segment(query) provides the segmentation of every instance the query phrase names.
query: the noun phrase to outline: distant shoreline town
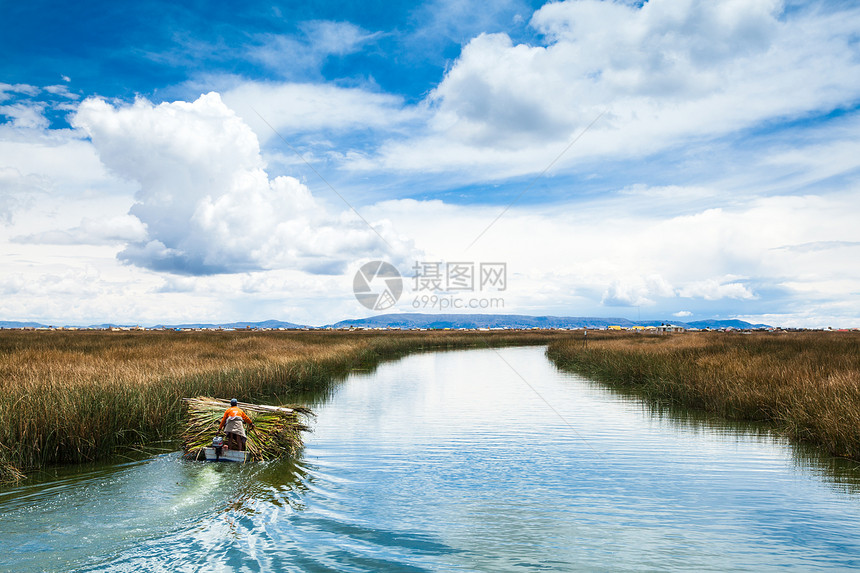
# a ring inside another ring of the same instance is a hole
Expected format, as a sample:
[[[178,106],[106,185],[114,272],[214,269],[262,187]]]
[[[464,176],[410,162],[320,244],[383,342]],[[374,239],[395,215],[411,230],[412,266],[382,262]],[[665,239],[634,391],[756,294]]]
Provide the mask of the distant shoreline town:
[[[32,322],[0,321],[0,330],[49,330],[68,331],[87,330],[120,331],[285,331],[310,330],[396,330],[456,330],[460,331],[519,330],[593,330],[628,331],[650,333],[676,333],[702,331],[856,331],[858,328],[799,328],[754,324],[737,319],[715,319],[685,322],[657,321],[633,321],[622,318],[535,316],[519,315],[464,314],[386,314],[365,318],[344,320],[333,324],[318,326],[305,325],[276,320],[255,322],[160,324],[148,326],[136,324],[101,324],[84,326],[50,325]]]

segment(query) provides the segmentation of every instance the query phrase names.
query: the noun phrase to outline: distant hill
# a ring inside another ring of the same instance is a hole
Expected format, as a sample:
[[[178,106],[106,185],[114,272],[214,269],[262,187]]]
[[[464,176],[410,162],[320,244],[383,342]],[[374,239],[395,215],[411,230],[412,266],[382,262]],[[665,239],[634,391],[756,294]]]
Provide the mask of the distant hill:
[[[707,320],[693,321],[686,323],[688,327],[692,327],[701,329],[712,328],[710,329],[727,328],[743,329],[758,328],[770,328],[770,325],[762,324],[752,324],[745,321],[735,319],[721,320],[715,320]]]
[[[208,323],[193,323],[173,325],[162,324],[146,327],[150,328],[233,328],[235,329],[248,327],[257,329],[268,328],[286,328],[290,329],[305,328],[305,325],[300,325],[289,322],[274,320],[267,320],[256,322]],[[43,324],[32,322],[0,321],[0,328],[39,328],[49,326]],[[77,327],[80,328],[107,329],[113,327],[132,327],[138,325],[134,323],[125,324],[111,323],[103,323]]]
[[[769,328],[764,324],[752,324],[738,319],[720,320],[715,319],[686,322],[670,321],[633,321],[623,318],[534,316],[509,314],[505,315],[487,314],[439,314],[401,313],[397,314],[386,314],[363,318],[345,320],[326,326],[334,328],[354,327],[375,328],[393,328],[410,329],[415,328],[438,329],[450,328],[454,329],[499,328],[522,329],[536,328],[577,329],[582,328],[599,329],[614,325],[623,327],[640,326],[658,326],[662,324],[673,324],[687,328],[707,329],[732,328],[738,329]],[[273,329],[283,328],[290,329],[308,328],[308,326],[279,320],[267,320],[255,322],[208,323],[160,324],[147,328],[186,328],[201,329],[205,328],[258,329],[268,328]],[[38,328],[47,326],[36,322],[0,321],[0,328]],[[106,323],[80,328],[109,328],[135,325]]]
[[[39,323],[33,322],[4,321],[0,321],[0,328],[38,328],[48,326]]]
[[[251,322],[213,323],[193,323],[173,325],[158,325],[154,328],[231,328],[235,329],[246,328],[258,329],[269,328],[274,329],[283,328],[292,329],[305,328],[306,326],[284,321],[274,320],[265,320],[267,321]]]
[[[624,319],[602,318],[566,318],[545,316],[474,314],[437,314],[404,313],[379,315],[367,318],[346,320],[330,325],[335,328],[352,326],[373,328],[382,327],[405,328],[428,328],[433,329],[452,328],[577,328],[583,325],[593,328],[603,327],[613,324],[627,323]]]
[[[657,326],[670,323],[688,328],[735,328],[739,329],[756,328],[766,328],[768,325],[755,325],[739,320],[708,320],[686,323],[674,321],[633,321],[623,318],[573,317],[479,314],[438,314],[403,313],[378,315],[366,318],[345,320],[329,325],[334,328],[350,327],[381,328],[426,328],[431,329],[454,328],[511,328],[515,329],[542,328],[588,328],[597,329],[615,325],[623,327],[640,326]]]

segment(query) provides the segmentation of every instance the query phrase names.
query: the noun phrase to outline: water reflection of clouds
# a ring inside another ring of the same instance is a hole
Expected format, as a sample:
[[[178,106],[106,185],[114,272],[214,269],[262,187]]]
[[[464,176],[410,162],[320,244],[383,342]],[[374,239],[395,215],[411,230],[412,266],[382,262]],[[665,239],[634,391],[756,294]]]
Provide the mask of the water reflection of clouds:
[[[755,425],[733,424],[688,412],[648,405],[635,396],[556,371],[539,348],[509,348],[501,361],[492,350],[420,354],[380,365],[373,373],[355,374],[331,388],[331,398],[319,404],[317,422],[299,459],[242,466],[183,461],[175,454],[54,479],[0,494],[0,513],[9,545],[5,560],[14,564],[56,563],[58,555],[78,571],[186,568],[190,570],[511,570],[540,568],[559,571],[611,569],[762,569],[778,563],[802,569],[812,565],[851,568],[860,549],[853,533],[860,522],[856,501],[857,469],[803,453]],[[565,420],[550,410],[536,392],[549,401]],[[820,484],[842,483],[838,493]]]

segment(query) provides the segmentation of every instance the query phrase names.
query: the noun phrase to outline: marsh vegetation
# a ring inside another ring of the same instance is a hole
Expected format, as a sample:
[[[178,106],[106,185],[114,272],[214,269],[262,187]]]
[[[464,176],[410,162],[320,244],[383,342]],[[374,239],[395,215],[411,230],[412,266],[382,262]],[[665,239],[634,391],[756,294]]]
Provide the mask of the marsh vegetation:
[[[705,410],[729,419],[771,422],[779,432],[793,439],[821,446],[832,455],[860,459],[860,332],[817,332],[741,333],[704,332],[662,336],[620,333],[589,333],[587,345],[582,337],[551,342],[547,354],[557,366],[617,387],[626,387],[649,399]]]
[[[78,463],[101,459],[129,447],[177,440],[183,416],[182,398],[201,395],[285,403],[303,391],[322,389],[354,369],[372,367],[382,360],[421,350],[509,345],[544,344],[567,334],[532,332],[361,332],[318,331],[298,332],[209,332],[1,331],[0,336],[0,385],[8,413],[0,427],[0,479],[16,479],[24,472],[51,464]]]

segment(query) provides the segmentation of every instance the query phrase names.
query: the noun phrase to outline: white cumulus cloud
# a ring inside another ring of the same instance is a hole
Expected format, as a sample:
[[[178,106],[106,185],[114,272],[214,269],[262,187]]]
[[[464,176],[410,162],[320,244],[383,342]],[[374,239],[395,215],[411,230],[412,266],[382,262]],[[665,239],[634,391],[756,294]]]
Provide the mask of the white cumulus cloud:
[[[302,35],[292,36],[280,34],[263,34],[258,37],[258,44],[248,49],[248,56],[252,59],[259,61],[271,69],[287,75],[293,74],[298,70],[317,71],[329,56],[340,56],[356,52],[363,45],[374,40],[380,34],[370,32],[349,22],[342,22],[327,20],[313,20],[300,24]]]
[[[145,237],[129,242],[119,256],[124,261],[150,269],[190,275],[240,272],[277,267],[294,267],[317,273],[340,273],[353,259],[364,257],[402,257],[412,247],[400,241],[386,222],[375,223],[372,229],[352,212],[330,213],[317,202],[306,186],[292,177],[269,178],[256,135],[241,118],[223,103],[218,93],[209,93],[192,102],[180,101],[155,105],[141,98],[132,104],[115,106],[99,98],[90,98],[81,103],[71,122],[89,135],[104,164],[119,176],[137,182],[140,186],[130,213],[145,226]]]
[[[241,116],[263,142],[277,137],[272,127],[287,138],[295,132],[317,132],[325,130],[379,129],[384,130],[396,130],[418,117],[418,111],[405,107],[401,98],[395,95],[371,92],[357,88],[343,88],[331,85],[296,83],[245,82],[224,93],[224,102]]]
[[[704,281],[698,281],[687,285],[680,289],[679,293],[680,297],[701,298],[712,301],[726,298],[748,300],[755,299],[757,295],[741,282],[726,282],[716,279],[709,279]]]
[[[675,291],[669,283],[659,275],[654,274],[646,277],[637,276],[614,280],[609,286],[604,293],[601,304],[608,306],[646,306],[655,304],[657,298],[671,297],[675,295]]]
[[[464,169],[486,176],[503,177],[542,170],[569,140],[600,116],[585,138],[566,154],[561,165],[586,158],[644,156],[700,138],[717,138],[765,122],[853,105],[860,93],[860,48],[855,40],[860,30],[860,8],[843,5],[836,11],[797,6],[786,12],[779,0],[652,0],[643,4],[592,0],[570,0],[548,3],[533,15],[530,26],[542,35],[543,42],[517,44],[505,33],[481,34],[469,42],[425,103],[434,115],[427,129],[413,137],[388,140],[373,160],[356,160],[355,168],[384,167],[397,170]]]
[[[24,103],[21,102],[12,104],[0,106],[0,115],[5,116],[10,119],[13,126],[17,128],[32,129],[43,129],[47,128],[49,123],[47,119],[44,115],[45,104],[41,103]]]
[[[83,218],[79,226],[63,230],[52,230],[15,237],[11,240],[20,243],[49,244],[82,244],[97,245],[140,241],[146,238],[146,229],[139,219],[130,215],[123,215],[101,219]]]

